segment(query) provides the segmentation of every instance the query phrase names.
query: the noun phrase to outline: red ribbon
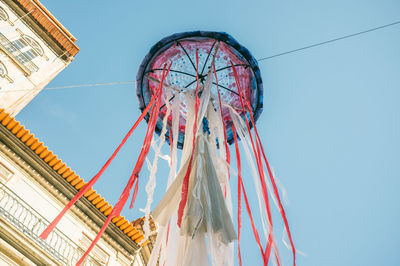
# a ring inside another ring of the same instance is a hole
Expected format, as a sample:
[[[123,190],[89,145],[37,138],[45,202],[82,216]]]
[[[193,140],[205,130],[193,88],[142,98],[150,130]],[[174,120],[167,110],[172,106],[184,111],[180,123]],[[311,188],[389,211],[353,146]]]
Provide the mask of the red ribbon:
[[[237,161],[238,175],[238,203],[237,212],[238,232],[238,242],[237,246],[238,252],[238,257],[239,265],[242,266],[241,254],[240,247],[241,225],[241,163],[239,150],[237,141],[237,137],[235,128],[233,124],[232,125],[232,130],[234,135],[236,154]]]
[[[172,159],[173,153],[172,155],[173,151],[173,140],[171,128],[169,125],[168,129],[169,127],[169,144],[170,142],[171,155],[170,166],[172,166]]]
[[[240,248],[241,218],[241,191],[243,191],[243,195],[245,200],[246,207],[252,227],[254,236],[259,247],[264,263],[266,266],[268,261],[267,261],[264,255],[264,251],[260,240],[258,232],[255,226],[251,211],[250,206],[248,202],[247,196],[243,183],[241,175],[241,163],[239,150],[236,131],[234,125],[232,125],[232,129],[235,142],[236,155],[237,159],[238,175],[238,212],[237,216],[238,222],[238,249],[239,265],[242,265]]]
[[[293,257],[293,264],[295,265],[296,252],[290,231],[289,226],[285,212],[281,202],[279,194],[275,180],[273,176],[272,171],[269,164],[267,159],[259,136],[257,131],[255,129],[256,136],[260,145],[265,164],[266,164],[269,175],[273,188],[275,196],[277,199],[280,212],[283,219],[284,220],[285,228],[288,234],[288,236],[291,246]]]
[[[249,123],[246,113],[245,118],[246,124],[249,134],[253,150],[255,154],[256,161],[261,183],[263,196],[267,212],[269,227],[269,233],[267,241],[267,248],[264,256],[265,256],[267,263],[269,259],[270,249],[269,247],[272,245],[275,251],[275,254],[277,254],[277,250],[273,236],[273,231],[272,218],[270,206],[268,196],[268,191],[266,185],[262,164],[260,152],[260,148],[258,143],[256,139],[256,147],[254,144],[253,138],[251,132]],[[243,99],[246,99],[243,94],[238,75],[235,67],[231,61],[231,63],[233,72],[238,90],[239,96],[241,103],[244,113],[246,109]],[[250,115],[251,121],[255,129],[256,129],[251,107],[246,100],[247,107],[249,111]],[[279,257],[276,257],[277,262],[279,265]]]
[[[143,119],[153,105],[157,97],[153,97],[149,103],[144,110],[138,119],[123,139],[111,156],[106,162],[95,176],[86,184],[85,184],[56,217],[42,233],[39,238],[46,239],[48,236],[56,226],[61,219],[65,214],[76,202],[78,200],[93,186],[108,167],[111,163],[127,140],[132,134],[136,128]]]

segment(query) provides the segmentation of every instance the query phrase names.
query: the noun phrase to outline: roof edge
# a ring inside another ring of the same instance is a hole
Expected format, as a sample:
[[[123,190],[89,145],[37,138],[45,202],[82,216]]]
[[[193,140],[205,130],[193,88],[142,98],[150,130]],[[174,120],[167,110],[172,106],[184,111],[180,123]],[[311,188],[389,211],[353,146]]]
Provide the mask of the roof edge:
[[[38,0],[7,0],[14,2],[21,9],[40,26],[50,36],[64,49],[72,56],[74,56],[78,53],[80,49],[75,43],[77,39],[52,15],[50,11],[45,8]],[[26,20],[26,17],[22,18]]]
[[[25,148],[35,153],[35,156],[44,164],[51,168],[54,173],[61,179],[69,183],[70,187],[75,194],[86,184],[79,176],[50,150],[22,125],[2,109],[0,109],[0,125],[21,141]],[[127,236],[130,240],[134,241],[136,245],[145,246],[151,242],[147,240],[143,243],[141,243],[144,238],[144,235],[141,226],[143,218],[136,219],[132,222],[129,221],[124,217],[120,215],[112,219],[112,223],[120,230],[123,235]],[[110,214],[113,208],[101,195],[91,188],[90,190],[83,195],[99,213],[104,215],[104,218]],[[156,227],[153,222],[152,230],[156,232]]]

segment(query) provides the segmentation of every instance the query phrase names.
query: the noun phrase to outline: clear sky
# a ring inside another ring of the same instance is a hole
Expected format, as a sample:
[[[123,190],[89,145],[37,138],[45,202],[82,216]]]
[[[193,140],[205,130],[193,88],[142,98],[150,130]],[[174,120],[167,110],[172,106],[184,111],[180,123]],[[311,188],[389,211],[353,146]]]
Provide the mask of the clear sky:
[[[286,210],[296,247],[308,256],[298,256],[298,265],[324,266],[383,265],[399,265],[400,215],[400,129],[399,125],[400,103],[400,25],[349,39],[260,62],[264,88],[264,110],[258,122],[264,146],[281,183],[286,187],[289,200]],[[107,1],[103,0],[67,1],[42,0],[43,4],[74,34],[81,49],[72,63],[50,83],[48,87],[134,80],[141,61],[152,45],[164,37],[173,33],[199,29],[227,32],[248,48],[257,59],[400,20],[400,4],[399,0],[273,1],[269,0],[227,1]],[[106,160],[139,115],[134,84],[113,86],[48,90],[40,93],[17,117],[21,122],[85,180],[89,180]],[[109,169],[95,186],[96,190],[112,204],[116,201],[131,172],[144,138],[145,128],[144,123],[136,131]],[[247,220],[244,220],[243,265],[263,265]],[[140,178],[141,190],[134,210],[125,209],[124,214],[129,220],[144,215],[138,209],[144,207],[146,198],[144,188],[148,175],[146,168]],[[166,166],[163,162],[157,180],[156,201],[165,191]],[[291,255],[281,244],[281,255],[285,265],[290,265]],[[282,224],[275,210],[276,236],[281,239]],[[257,210],[249,176],[245,177],[250,193],[253,209]],[[236,179],[233,178],[232,188],[236,188]]]

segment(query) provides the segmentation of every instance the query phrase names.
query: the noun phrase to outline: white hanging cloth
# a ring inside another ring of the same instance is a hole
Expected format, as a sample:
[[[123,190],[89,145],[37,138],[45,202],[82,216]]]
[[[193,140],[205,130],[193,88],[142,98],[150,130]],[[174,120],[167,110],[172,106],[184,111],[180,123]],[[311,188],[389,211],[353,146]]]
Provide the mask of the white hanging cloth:
[[[181,166],[175,178],[172,182],[164,196],[152,213],[152,217],[160,226],[158,238],[155,247],[157,251],[152,254],[148,265],[155,265],[156,255],[160,257],[160,263],[166,263],[165,266],[172,265],[184,266],[195,265],[209,265],[209,256],[213,265],[233,265],[233,256],[227,256],[231,251],[233,255],[233,241],[237,238],[231,216],[231,202],[227,208],[222,186],[227,187],[227,168],[225,163],[222,171],[220,162],[225,162],[225,149],[218,156],[215,139],[222,136],[213,128],[206,130],[203,119],[220,116],[218,111],[214,109],[210,100],[212,77],[209,72],[205,84],[201,88],[200,106],[198,112],[196,142],[189,178],[188,197],[184,211],[180,229],[176,224],[176,215],[181,198],[182,185],[188,168],[193,147],[190,141],[186,141],[183,149]],[[185,98],[188,109],[185,139],[193,139],[194,107],[194,95],[192,91],[186,93]],[[179,233],[173,243],[168,237],[168,244],[166,239],[172,229]],[[176,245],[175,254],[166,253],[172,251],[169,246]],[[179,259],[168,260],[169,255]],[[223,139],[218,139],[222,144]]]

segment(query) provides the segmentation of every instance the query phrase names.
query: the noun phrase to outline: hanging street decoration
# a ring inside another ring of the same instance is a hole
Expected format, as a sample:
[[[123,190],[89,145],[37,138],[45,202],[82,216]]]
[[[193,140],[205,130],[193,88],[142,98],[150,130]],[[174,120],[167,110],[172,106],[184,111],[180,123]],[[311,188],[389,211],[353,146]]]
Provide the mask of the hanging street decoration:
[[[248,50],[226,33],[217,32],[195,31],[176,34],[166,37],[153,46],[140,65],[137,77],[137,97],[142,114],[102,168],[74,197],[40,236],[45,239],[72,205],[95,184],[141,121],[145,119],[148,125],[143,144],[134,168],[126,186],[97,236],[77,265],[81,264],[100,238],[113,217],[119,216],[130,197],[130,208],[134,205],[139,185],[139,179],[146,182],[140,174],[151,148],[154,152],[154,160],[147,164],[149,175],[145,188],[148,196],[144,210],[146,219],[143,227],[146,237],[150,234],[150,217],[158,224],[157,238],[148,265],[209,265],[234,265],[234,244],[237,240],[238,263],[242,265],[240,246],[242,216],[241,209],[243,199],[264,265],[272,259],[281,266],[274,230],[271,211],[271,199],[280,212],[293,256],[294,266],[296,253],[288,223],[273,172],[268,162],[256,124],[263,108],[263,87],[258,63]],[[164,173],[161,178],[168,178],[166,192],[156,207],[152,206],[159,157],[168,159],[170,168],[168,175]],[[251,183],[255,188],[261,227],[266,243],[262,243],[249,203],[244,184]],[[233,221],[233,205],[231,197],[231,183],[237,191],[237,198],[234,202],[237,210],[237,221]],[[229,144],[234,144],[237,169],[232,169]],[[244,174],[241,168],[243,158],[247,161],[251,172]],[[170,144],[170,155],[161,154],[164,143]],[[239,153],[239,139],[245,154]],[[160,136],[154,138],[154,131]]]

